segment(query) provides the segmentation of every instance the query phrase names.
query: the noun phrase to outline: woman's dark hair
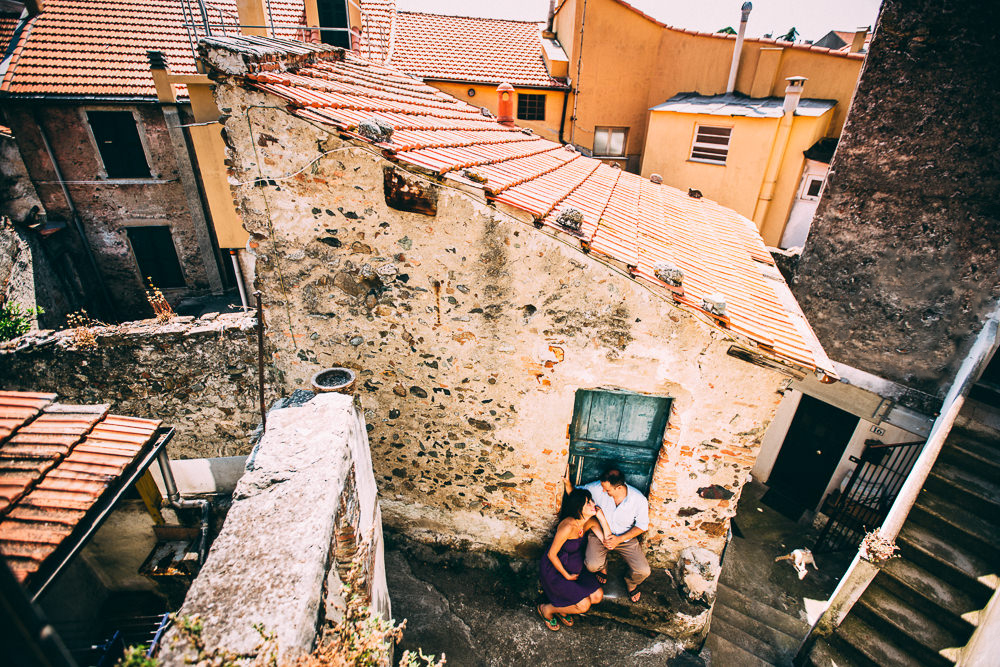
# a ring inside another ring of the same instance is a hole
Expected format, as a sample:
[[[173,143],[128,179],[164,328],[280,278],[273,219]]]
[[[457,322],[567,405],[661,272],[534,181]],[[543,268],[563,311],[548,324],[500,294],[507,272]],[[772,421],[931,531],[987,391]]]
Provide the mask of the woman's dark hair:
[[[577,519],[582,518],[582,510],[586,503],[592,500],[592,495],[588,490],[581,488],[575,488],[563,502],[559,518],[561,520],[567,518],[572,518]]]

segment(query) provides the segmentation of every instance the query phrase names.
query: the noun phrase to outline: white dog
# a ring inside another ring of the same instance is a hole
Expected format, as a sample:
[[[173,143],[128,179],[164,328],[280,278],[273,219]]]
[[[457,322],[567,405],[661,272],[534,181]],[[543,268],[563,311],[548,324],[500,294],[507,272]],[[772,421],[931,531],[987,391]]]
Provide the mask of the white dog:
[[[819,569],[815,562],[812,552],[806,548],[794,549],[790,554],[775,558],[775,562],[786,560],[790,560],[797,573],[800,580],[806,576],[807,572],[807,565],[811,565],[817,570]]]

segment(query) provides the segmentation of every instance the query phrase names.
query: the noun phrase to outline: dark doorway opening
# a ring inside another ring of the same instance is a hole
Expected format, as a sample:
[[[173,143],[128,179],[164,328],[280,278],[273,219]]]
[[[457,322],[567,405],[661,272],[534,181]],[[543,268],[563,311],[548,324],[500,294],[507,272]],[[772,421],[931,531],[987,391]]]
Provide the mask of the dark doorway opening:
[[[767,483],[770,489],[761,501],[796,521],[805,510],[812,510],[817,506],[859,422],[858,418],[840,409],[809,396],[803,395]]]
[[[597,479],[608,468],[616,467],[626,476],[626,482],[648,496],[654,468],[662,443],[672,399],[617,390],[577,390],[575,398],[574,412],[570,430],[570,470],[574,484],[588,483]]]
[[[971,390],[970,397],[974,399],[995,407],[1000,407],[1000,354],[995,353],[982,374]]]
[[[164,226],[127,227],[127,234],[144,283],[151,282],[155,287],[163,289],[174,288],[182,288],[186,286],[169,227]]]

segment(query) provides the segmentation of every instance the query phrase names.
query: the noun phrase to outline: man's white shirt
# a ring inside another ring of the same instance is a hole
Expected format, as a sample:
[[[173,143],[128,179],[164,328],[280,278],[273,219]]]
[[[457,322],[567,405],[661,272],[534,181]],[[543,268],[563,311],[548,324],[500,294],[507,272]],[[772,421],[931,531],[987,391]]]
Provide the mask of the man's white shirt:
[[[612,532],[619,536],[627,532],[633,527],[637,527],[644,531],[648,530],[649,523],[648,516],[648,500],[637,489],[626,484],[627,494],[621,504],[616,505],[615,500],[602,489],[600,481],[595,481],[580,487],[590,492],[597,506],[601,508]]]

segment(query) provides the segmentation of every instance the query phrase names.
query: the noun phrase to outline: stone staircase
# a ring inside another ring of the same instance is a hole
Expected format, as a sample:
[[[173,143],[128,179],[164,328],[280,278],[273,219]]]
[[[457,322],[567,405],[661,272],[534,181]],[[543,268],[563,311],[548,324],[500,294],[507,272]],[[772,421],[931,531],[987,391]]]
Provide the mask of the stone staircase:
[[[900,556],[889,561],[879,572],[832,636],[818,639],[804,663],[815,667],[892,666],[950,667],[977,625],[979,614],[999,585],[1000,563],[1000,410],[970,399],[961,413],[896,541]]]
[[[721,667],[757,667],[790,665],[792,658],[809,629],[809,625],[804,621],[758,600],[750,598],[720,582],[712,618],[710,632],[705,645],[711,654],[711,665]]]

